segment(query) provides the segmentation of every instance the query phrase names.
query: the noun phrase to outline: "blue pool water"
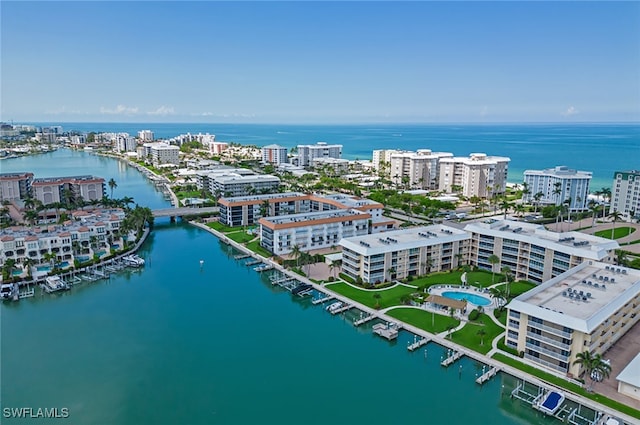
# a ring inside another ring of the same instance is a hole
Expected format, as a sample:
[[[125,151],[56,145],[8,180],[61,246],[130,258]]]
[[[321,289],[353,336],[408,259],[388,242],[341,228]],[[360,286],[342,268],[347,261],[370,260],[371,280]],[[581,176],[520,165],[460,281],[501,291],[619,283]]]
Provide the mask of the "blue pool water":
[[[57,264],[58,267],[63,269],[69,267],[69,263],[68,261],[64,261]]]
[[[37,271],[42,272],[47,272],[51,271],[51,266],[37,266],[36,269]]]
[[[90,260],[90,257],[88,256],[80,255],[75,257],[80,263],[85,262]]]
[[[460,300],[467,300],[468,302],[478,306],[486,306],[491,304],[491,300],[485,297],[474,294],[463,292],[451,291],[447,291],[440,294],[443,296],[451,299]]]

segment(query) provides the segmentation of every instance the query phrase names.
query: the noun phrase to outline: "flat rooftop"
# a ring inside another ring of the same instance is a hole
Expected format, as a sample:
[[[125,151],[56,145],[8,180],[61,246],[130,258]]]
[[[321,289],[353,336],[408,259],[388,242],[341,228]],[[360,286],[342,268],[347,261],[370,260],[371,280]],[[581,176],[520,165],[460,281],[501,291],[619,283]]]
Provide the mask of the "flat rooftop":
[[[599,262],[586,261],[576,267],[556,277],[517,297],[509,304],[509,308],[566,326],[589,334],[612,314],[640,292],[640,270],[631,269]]]
[[[618,242],[608,239],[578,232],[551,232],[541,225],[519,221],[490,219],[485,221],[470,223],[464,227],[465,231],[529,243],[589,259],[600,260],[606,257],[608,252],[619,248]]]
[[[266,194],[256,195],[238,196],[234,197],[222,198],[223,199],[230,203],[236,202],[255,201],[262,201],[266,200],[287,198],[294,197],[305,197],[308,196],[300,192],[285,192],[283,193]]]
[[[462,230],[443,225],[432,225],[428,226],[398,230],[347,238],[341,240],[340,245],[365,256],[374,255],[393,251],[397,251],[434,245],[461,240],[470,239],[470,235]]]
[[[295,214],[281,216],[267,217],[260,218],[260,221],[266,221],[276,225],[280,224],[299,223],[306,223],[335,218],[346,218],[356,216],[367,216],[369,215],[357,210],[347,209],[340,209],[336,210],[332,210],[315,212]]]

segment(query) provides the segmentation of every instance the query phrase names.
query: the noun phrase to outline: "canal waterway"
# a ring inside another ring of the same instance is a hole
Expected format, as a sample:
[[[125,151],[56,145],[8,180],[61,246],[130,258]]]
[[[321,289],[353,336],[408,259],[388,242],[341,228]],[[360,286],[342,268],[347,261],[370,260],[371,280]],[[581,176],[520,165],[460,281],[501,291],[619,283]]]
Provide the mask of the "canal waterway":
[[[414,336],[402,331],[398,340],[392,343],[372,335],[370,324],[356,329],[344,315],[332,316],[322,308],[270,285],[266,274],[259,274],[232,257],[238,253],[207,232],[183,222],[172,223],[161,219],[138,253],[148,261],[143,270],[112,275],[110,279],[82,284],[65,293],[38,296],[15,303],[5,303],[0,307],[1,345],[1,408],[67,408],[73,423],[92,424],[314,424],[558,424],[509,396],[517,381],[501,373],[482,387],[474,382],[483,365],[465,358],[446,369],[439,364],[446,350],[432,343],[412,353],[405,349]],[[114,159],[102,158],[83,152],[62,151],[2,162],[2,171],[32,171],[37,176],[92,174],[117,180],[115,197],[130,196],[138,203],[155,209],[169,205],[143,176]],[[3,419],[2,423],[23,423],[19,419]],[[32,419],[36,423],[48,423],[41,419]]]

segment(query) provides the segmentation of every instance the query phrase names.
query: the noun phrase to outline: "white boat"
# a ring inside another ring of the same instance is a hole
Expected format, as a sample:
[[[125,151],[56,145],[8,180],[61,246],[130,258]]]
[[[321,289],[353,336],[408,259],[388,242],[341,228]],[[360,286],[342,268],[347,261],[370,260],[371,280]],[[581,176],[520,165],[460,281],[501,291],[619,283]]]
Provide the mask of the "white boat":
[[[63,290],[68,290],[69,286],[58,276],[49,276],[45,278],[45,283],[43,284],[43,288],[47,293],[55,292]]]
[[[326,307],[326,310],[330,312],[334,311],[342,307],[343,303],[341,302],[334,302]]]
[[[544,400],[536,407],[543,412],[548,415],[554,415],[560,407],[564,401],[565,397],[563,393],[556,391],[549,391],[544,398]]]
[[[13,284],[9,283],[5,283],[1,285],[0,292],[0,297],[3,299],[12,299],[13,295]]]
[[[145,260],[135,254],[132,254],[122,257],[122,259],[126,265],[134,267],[140,267],[144,265],[145,264]]]

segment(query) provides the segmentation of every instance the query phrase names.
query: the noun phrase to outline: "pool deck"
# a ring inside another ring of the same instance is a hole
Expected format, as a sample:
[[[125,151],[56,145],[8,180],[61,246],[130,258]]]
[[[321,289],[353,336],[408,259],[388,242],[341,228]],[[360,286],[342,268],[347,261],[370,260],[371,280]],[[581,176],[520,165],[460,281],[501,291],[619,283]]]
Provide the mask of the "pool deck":
[[[490,305],[479,306],[486,310],[492,310],[496,308],[495,301],[491,297],[488,288],[482,289],[472,286],[466,286],[451,284],[443,284],[439,285],[433,285],[428,289],[428,293],[432,295],[438,295],[443,296],[442,294],[445,292],[457,292],[466,293],[472,295],[480,296],[490,301]],[[477,305],[472,303],[471,301],[467,300],[470,305],[477,306]]]

